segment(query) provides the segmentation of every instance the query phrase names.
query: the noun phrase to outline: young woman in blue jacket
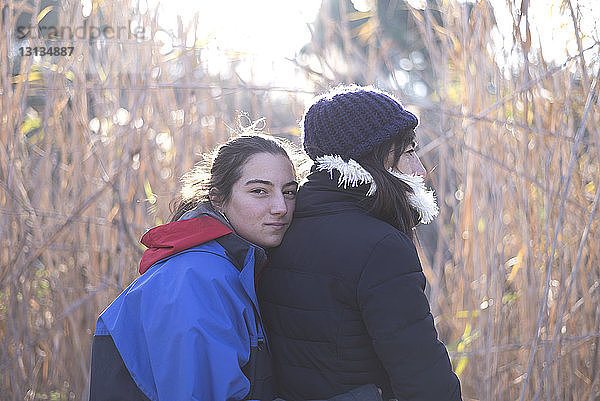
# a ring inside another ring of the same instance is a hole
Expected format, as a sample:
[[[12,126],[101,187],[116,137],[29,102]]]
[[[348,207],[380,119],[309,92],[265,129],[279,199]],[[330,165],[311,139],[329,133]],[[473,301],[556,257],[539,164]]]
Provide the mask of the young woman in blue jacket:
[[[284,147],[276,140],[263,136],[239,136],[219,147],[208,169],[200,165],[184,177],[183,197],[171,223],[156,227],[144,234],[141,241],[147,248],[142,257],[139,268],[141,275],[100,315],[96,327],[92,355],[91,382],[91,401],[110,400],[212,400],[273,399],[270,378],[270,362],[254,288],[255,278],[266,261],[265,249],[278,246],[292,218],[297,187],[294,168]]]
[[[363,384],[373,383],[383,390],[384,399],[420,401],[457,401],[461,399],[460,383],[452,369],[446,348],[438,339],[428,301],[424,293],[425,279],[414,244],[414,228],[419,222],[428,223],[437,215],[438,210],[433,193],[424,187],[425,170],[415,152],[415,130],[417,117],[408,111],[391,95],[371,87],[343,86],[316,98],[306,111],[303,120],[303,146],[314,163],[310,174],[298,193],[293,221],[281,245],[272,252],[259,281],[258,295],[273,354],[273,366],[279,395],[289,401],[328,397]]]
[[[271,137],[259,135],[247,135],[234,138],[219,147],[209,163],[197,166],[185,176],[181,200],[170,223],[153,228],[144,234],[140,242],[147,247],[139,266],[140,276],[119,295],[98,318],[92,350],[90,401],[179,401],[274,400],[270,355],[255,292],[256,278],[267,259],[265,250],[279,245],[292,219],[297,188],[294,166],[282,143]],[[332,400],[381,399],[373,384],[349,391]]]

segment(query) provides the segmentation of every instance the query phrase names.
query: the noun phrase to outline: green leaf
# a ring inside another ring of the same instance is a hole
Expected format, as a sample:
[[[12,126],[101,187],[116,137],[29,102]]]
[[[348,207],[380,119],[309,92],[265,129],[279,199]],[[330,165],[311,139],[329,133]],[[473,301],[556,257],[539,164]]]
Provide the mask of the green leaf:
[[[45,8],[38,14],[37,19],[37,23],[39,24],[42,19],[53,9],[53,6],[49,6]]]
[[[21,124],[20,132],[22,135],[26,135],[33,131],[34,130],[41,127],[41,118],[37,117],[31,117],[33,118],[28,118],[24,121],[22,125]]]
[[[152,191],[150,183],[147,179],[144,184],[144,189],[147,200],[151,204],[157,203],[156,202],[156,196]]]
[[[461,374],[464,370],[466,366],[468,361],[468,357],[466,356],[462,356],[457,365],[454,371],[456,375],[460,377]]]

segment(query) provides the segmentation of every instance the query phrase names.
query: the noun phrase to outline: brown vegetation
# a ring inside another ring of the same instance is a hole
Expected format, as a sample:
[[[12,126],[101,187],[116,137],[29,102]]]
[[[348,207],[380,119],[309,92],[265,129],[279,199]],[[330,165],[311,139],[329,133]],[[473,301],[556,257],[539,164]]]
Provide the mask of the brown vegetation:
[[[423,100],[395,88],[407,106],[421,115],[422,159],[435,168],[430,175],[438,194],[442,213],[436,225],[421,230],[421,253],[437,327],[461,379],[465,400],[596,400],[600,395],[598,344],[600,333],[600,230],[598,210],[600,195],[600,116],[598,102],[598,66],[583,57],[599,54],[597,41],[585,48],[576,6],[565,0],[561,12],[572,16],[572,29],[579,51],[560,65],[547,61],[531,42],[527,5],[507,0],[515,16],[513,50],[520,61],[506,67],[488,51],[495,22],[490,4],[482,1],[468,7],[453,1],[442,2],[441,19],[407,6],[414,35],[422,40],[432,68],[421,76],[433,94]],[[271,133],[297,139],[296,124],[310,91],[247,84],[234,74],[208,73],[206,52],[201,43],[164,52],[160,44],[146,39],[68,40],[65,45],[75,47],[71,57],[20,57],[18,46],[62,46],[59,40],[32,39],[24,45],[11,30],[21,13],[30,12],[32,25],[45,14],[39,1],[0,2],[3,11],[0,68],[0,400],[86,399],[91,341],[97,315],[137,275],[136,266],[142,249],[138,239],[145,229],[167,220],[170,200],[178,193],[178,178],[198,160],[198,155],[229,136],[237,110],[247,111],[252,119],[265,116]],[[362,29],[348,29],[352,15],[343,1],[342,19],[336,25],[320,14],[327,33],[344,38],[336,51],[313,42],[312,55],[294,60],[318,90],[337,82],[357,80],[367,83],[390,81],[383,75],[398,49],[393,40],[379,35],[377,13],[365,15]],[[159,28],[152,10],[141,15],[128,0],[95,2],[87,25],[123,27],[134,21],[153,33]],[[81,2],[64,1],[58,16],[58,26],[82,26]],[[228,53],[231,71],[252,57]],[[176,37],[184,44],[186,35],[198,28],[181,22]],[[360,58],[361,70],[344,69],[343,61]]]

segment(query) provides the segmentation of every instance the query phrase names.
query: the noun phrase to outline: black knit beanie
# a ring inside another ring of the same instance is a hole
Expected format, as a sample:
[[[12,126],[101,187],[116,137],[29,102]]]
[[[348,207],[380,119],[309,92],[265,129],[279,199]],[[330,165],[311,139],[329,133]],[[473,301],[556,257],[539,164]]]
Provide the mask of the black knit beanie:
[[[363,87],[352,85],[338,87],[316,98],[305,113],[303,120],[303,146],[308,155],[314,160],[318,157],[326,155],[340,155],[345,161],[352,159],[356,160],[367,154],[380,144],[389,140],[394,136],[414,129],[419,124],[416,116],[403,108],[401,104],[391,95],[372,87]]]

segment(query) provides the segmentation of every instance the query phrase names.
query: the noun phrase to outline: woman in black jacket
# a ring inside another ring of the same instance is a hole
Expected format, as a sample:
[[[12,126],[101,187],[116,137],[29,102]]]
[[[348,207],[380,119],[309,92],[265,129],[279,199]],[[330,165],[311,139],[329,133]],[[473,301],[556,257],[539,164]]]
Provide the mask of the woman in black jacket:
[[[363,384],[374,383],[383,391],[383,399],[453,401],[461,399],[460,383],[451,366],[446,348],[438,339],[428,301],[424,293],[425,279],[414,244],[414,227],[420,222],[429,223],[439,212],[432,191],[426,190],[423,180],[425,171],[415,151],[415,128],[419,120],[390,95],[372,88],[345,85],[315,99],[303,116],[303,147],[315,164],[298,194],[294,219],[281,245],[271,252],[268,264],[260,277],[258,294],[273,356],[279,395],[287,400],[324,399]]]

